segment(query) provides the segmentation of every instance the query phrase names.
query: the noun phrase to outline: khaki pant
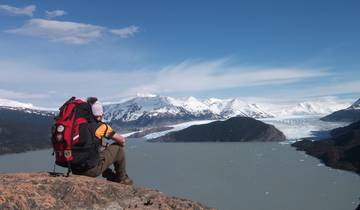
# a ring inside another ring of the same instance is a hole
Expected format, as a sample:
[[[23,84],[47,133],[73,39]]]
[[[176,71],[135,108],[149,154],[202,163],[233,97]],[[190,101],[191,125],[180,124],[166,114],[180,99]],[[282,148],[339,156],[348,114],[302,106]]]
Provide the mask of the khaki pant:
[[[126,167],[125,154],[124,147],[116,143],[113,143],[105,148],[105,150],[101,151],[99,155],[100,159],[98,165],[93,168],[81,173],[74,172],[74,174],[83,175],[92,177],[96,177],[100,175],[108,168],[109,168],[113,163],[116,175],[121,179],[126,177]]]

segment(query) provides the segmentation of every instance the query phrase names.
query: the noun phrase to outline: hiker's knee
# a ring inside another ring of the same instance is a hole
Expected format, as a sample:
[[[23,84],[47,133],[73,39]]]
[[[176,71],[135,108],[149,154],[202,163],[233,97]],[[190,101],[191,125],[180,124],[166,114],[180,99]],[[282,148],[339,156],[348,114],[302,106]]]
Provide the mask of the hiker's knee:
[[[118,153],[124,154],[124,147],[121,145],[117,143],[114,143],[110,145],[110,146],[112,150],[116,150],[117,154]]]
[[[110,153],[112,155],[112,159],[117,161],[121,161],[121,160],[125,159],[125,154],[124,147],[116,143],[112,143],[114,144],[109,145],[107,149]]]

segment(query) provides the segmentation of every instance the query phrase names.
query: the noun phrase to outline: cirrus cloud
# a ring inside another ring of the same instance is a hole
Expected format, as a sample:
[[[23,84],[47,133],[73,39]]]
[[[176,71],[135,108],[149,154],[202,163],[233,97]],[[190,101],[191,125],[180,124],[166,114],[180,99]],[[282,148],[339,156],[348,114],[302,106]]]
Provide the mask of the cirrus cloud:
[[[131,26],[127,27],[119,29],[111,29],[110,32],[116,35],[118,35],[122,38],[127,38],[134,35],[135,33],[139,32],[139,27],[135,26]]]
[[[289,84],[312,78],[329,76],[330,74],[327,70],[323,69],[282,68],[266,68],[246,67],[238,65],[228,65],[228,59],[218,59],[216,60],[202,61],[198,62],[194,61],[186,61],[173,65],[169,65],[164,67],[155,73],[153,71],[149,71],[148,75],[144,76],[141,82],[127,91],[132,94],[139,92],[165,93],[188,92],[201,91],[216,90],[240,87],[265,86]]]
[[[7,30],[5,32],[16,34],[47,38],[53,41],[57,41],[74,44],[82,44],[87,43],[96,39],[100,37],[105,29],[104,27],[88,24],[73,22],[64,21],[60,21],[41,19],[29,19],[24,25],[19,28]]]
[[[81,23],[77,22],[63,21],[43,19],[36,18],[38,19],[31,19],[26,21],[24,25],[18,28],[5,30],[5,32],[15,34],[37,37],[46,38],[51,41],[68,43],[69,44],[85,44],[95,40],[103,36],[106,32],[110,32],[114,34],[118,35],[122,38],[127,38],[131,36],[140,30],[137,26],[132,26],[121,29],[109,29],[105,27],[96,25]]]
[[[11,6],[7,5],[0,5],[0,13],[3,13],[11,15],[23,15],[32,17],[35,10],[36,10],[36,6],[35,5],[31,5],[21,8]]]
[[[172,65],[165,66],[159,70],[151,69],[127,70],[123,69],[111,70],[68,71],[62,70],[50,70],[12,62],[0,62],[0,75],[6,75],[6,77],[0,77],[0,89],[19,88],[17,84],[21,84],[23,91],[29,92],[34,94],[38,97],[50,93],[42,91],[51,89],[59,94],[52,95],[54,101],[58,100],[61,101],[72,95],[82,96],[97,95],[106,100],[113,100],[125,97],[133,96],[139,93],[150,93],[171,95],[172,94],[191,94],[195,92],[219,90],[224,90],[239,87],[258,87],[262,86],[267,89],[272,89],[278,91],[280,87],[288,87],[287,84],[307,81],[317,77],[322,79],[333,76],[327,69],[279,68],[266,68],[246,67],[239,65],[229,64],[226,59],[217,59],[219,60],[195,61],[186,61]],[[358,85],[342,88],[345,84],[340,85],[331,91],[337,93],[353,91],[358,91]],[[307,90],[308,94],[301,96],[303,97],[316,94],[316,88],[314,85],[311,90]],[[106,82],[96,85],[89,85],[89,83],[99,81],[99,78],[105,78]],[[0,97],[12,95],[10,92],[5,93],[0,91]],[[14,93],[14,99],[24,97]],[[47,100],[39,98],[38,100],[43,102],[47,104]],[[83,81],[89,82],[79,82],[79,77]],[[287,89],[294,91],[291,87]],[[294,95],[291,92],[288,96]]]
[[[63,10],[55,10],[53,11],[45,11],[46,15],[47,18],[50,19],[57,17],[63,16],[67,13]]]

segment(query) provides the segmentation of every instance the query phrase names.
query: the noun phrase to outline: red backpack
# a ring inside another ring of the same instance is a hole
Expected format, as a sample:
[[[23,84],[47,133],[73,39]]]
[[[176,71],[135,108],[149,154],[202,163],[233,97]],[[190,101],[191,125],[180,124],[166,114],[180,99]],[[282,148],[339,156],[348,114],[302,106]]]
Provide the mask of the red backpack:
[[[55,123],[53,127],[52,136],[52,141],[55,157],[55,163],[60,166],[68,168],[68,172],[67,177],[71,171],[71,161],[74,160],[73,151],[72,153],[73,146],[77,144],[79,140],[79,126],[84,123],[88,123],[94,120],[91,110],[91,105],[83,100],[72,97],[60,107],[58,116],[55,119]]]

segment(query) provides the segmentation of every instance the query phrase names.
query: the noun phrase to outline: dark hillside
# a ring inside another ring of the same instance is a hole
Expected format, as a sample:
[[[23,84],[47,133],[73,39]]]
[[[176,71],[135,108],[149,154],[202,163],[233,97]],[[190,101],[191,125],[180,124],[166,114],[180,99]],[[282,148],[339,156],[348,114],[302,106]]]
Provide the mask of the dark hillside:
[[[51,146],[50,139],[50,132],[53,121],[53,115],[47,112],[39,113],[35,113],[30,110],[25,109],[23,110],[16,110],[4,108],[0,108],[0,154],[11,153],[15,153],[38,149],[48,148]]]

